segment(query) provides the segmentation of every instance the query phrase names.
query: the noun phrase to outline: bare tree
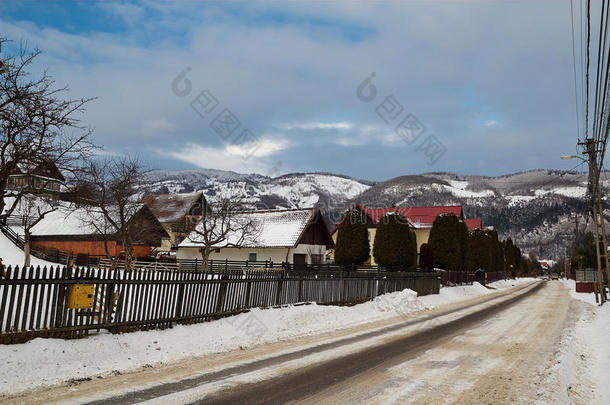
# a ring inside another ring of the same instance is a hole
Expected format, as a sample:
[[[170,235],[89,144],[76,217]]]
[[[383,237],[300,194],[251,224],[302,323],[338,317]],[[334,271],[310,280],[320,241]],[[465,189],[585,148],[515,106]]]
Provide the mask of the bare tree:
[[[21,218],[24,231],[24,267],[29,267],[31,260],[31,232],[33,228],[45,218],[45,216],[57,210],[60,204],[58,200],[49,195],[41,195],[37,196],[32,194],[27,194],[20,199],[15,211]]]
[[[77,115],[84,112],[84,107],[92,98],[72,99],[61,98],[68,88],[57,87],[54,80],[45,72],[40,77],[32,76],[28,71],[41,51],[37,50],[28,51],[26,45],[22,44],[14,54],[5,57],[0,53],[3,65],[0,74],[0,219],[8,217],[17,207],[21,198],[32,190],[24,189],[14,190],[9,187],[9,176],[15,172],[20,165],[38,165],[44,163],[53,163],[66,175],[77,171],[81,162],[90,156],[95,147],[90,140],[91,130],[82,125]],[[8,47],[9,40],[0,36],[0,52]]]
[[[140,243],[152,243],[162,235],[154,234],[156,229],[151,229],[150,224],[156,221],[150,210],[140,202],[140,192],[147,171],[144,167],[136,158],[128,157],[118,157],[89,162],[89,167],[79,183],[79,188],[88,189],[93,195],[93,199],[83,206],[87,213],[86,217],[81,219],[85,226],[93,228],[97,234],[104,235],[105,250],[107,257],[113,260],[113,268],[120,257],[125,256],[125,269],[130,269],[134,256],[134,246]],[[118,241],[123,249],[119,252],[114,254],[109,250],[109,242]]]
[[[255,243],[260,233],[259,229],[261,225],[254,220],[253,215],[246,214],[249,210],[241,198],[236,197],[224,198],[214,203],[207,203],[200,221],[194,226],[192,231],[188,238],[191,242],[201,246],[200,251],[203,257],[202,270],[207,272],[209,259],[212,250],[230,247],[241,247],[250,244]]]

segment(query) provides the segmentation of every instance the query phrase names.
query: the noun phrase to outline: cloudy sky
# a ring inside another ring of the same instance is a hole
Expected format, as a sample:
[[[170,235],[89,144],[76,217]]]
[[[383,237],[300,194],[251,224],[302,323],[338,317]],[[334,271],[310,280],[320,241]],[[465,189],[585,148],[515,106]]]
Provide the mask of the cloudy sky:
[[[88,2],[17,1],[3,2],[0,8],[0,34],[18,42],[22,40],[44,51],[34,69],[47,69],[60,85],[69,85],[71,97],[96,97],[82,119],[95,129],[95,140],[110,154],[136,154],[158,169],[213,168],[273,175],[290,172],[326,171],[374,180],[430,171],[451,171],[466,174],[496,175],[536,168],[574,168],[574,163],[559,160],[559,155],[575,153],[576,132],[569,1],[515,2],[478,1],[359,2],[129,2]]]

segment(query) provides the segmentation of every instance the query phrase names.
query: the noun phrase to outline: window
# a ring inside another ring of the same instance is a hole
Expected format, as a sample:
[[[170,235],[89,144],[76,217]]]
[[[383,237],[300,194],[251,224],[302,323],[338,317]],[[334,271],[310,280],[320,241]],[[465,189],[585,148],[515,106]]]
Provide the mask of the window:
[[[311,263],[314,264],[321,264],[323,259],[323,255],[321,254],[311,254]]]
[[[248,257],[248,261],[256,261],[257,259],[257,254],[255,253],[249,253]]]

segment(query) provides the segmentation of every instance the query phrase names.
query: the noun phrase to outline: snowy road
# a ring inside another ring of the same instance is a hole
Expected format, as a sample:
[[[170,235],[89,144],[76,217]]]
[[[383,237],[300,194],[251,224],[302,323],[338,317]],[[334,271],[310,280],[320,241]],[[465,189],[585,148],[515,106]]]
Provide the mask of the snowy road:
[[[557,403],[562,401],[554,394],[563,389],[559,380],[548,379],[548,371],[556,361],[556,346],[565,327],[571,327],[578,315],[577,302],[571,299],[565,287],[559,282],[538,282],[417,314],[380,321],[346,330],[247,350],[213,355],[183,363],[105,379],[89,381],[72,387],[61,387],[27,398],[27,402],[94,403],[286,403],[482,403]],[[590,398],[584,395],[570,398],[571,403],[588,403]]]
[[[459,311],[460,317],[456,318],[454,314],[441,317],[438,324],[423,332],[388,338],[383,344],[264,382],[241,385],[222,390],[211,396],[197,401],[201,403],[239,403],[249,398],[248,403],[280,403],[289,400],[304,404],[337,403],[351,404],[357,403],[530,403],[545,395],[535,388],[545,365],[553,356],[552,341],[558,339],[568,319],[567,292],[557,283],[549,283],[526,289],[499,302],[486,303],[465,311]]]

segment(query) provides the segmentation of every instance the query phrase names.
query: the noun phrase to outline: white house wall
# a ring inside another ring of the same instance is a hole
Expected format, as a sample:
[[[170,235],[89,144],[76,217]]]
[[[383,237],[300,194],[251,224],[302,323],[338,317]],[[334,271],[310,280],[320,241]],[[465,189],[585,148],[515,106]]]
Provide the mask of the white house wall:
[[[322,245],[314,245],[300,244],[295,248],[223,248],[218,252],[213,251],[210,255],[210,260],[249,261],[249,253],[256,253],[256,261],[272,261],[275,263],[280,263],[288,261],[290,263],[294,263],[293,254],[305,254],[307,258],[307,263],[311,264],[311,254],[318,254],[325,255],[326,247]],[[177,259],[188,259],[192,260],[196,259],[201,260],[202,256],[198,247],[179,247],[176,255]]]

